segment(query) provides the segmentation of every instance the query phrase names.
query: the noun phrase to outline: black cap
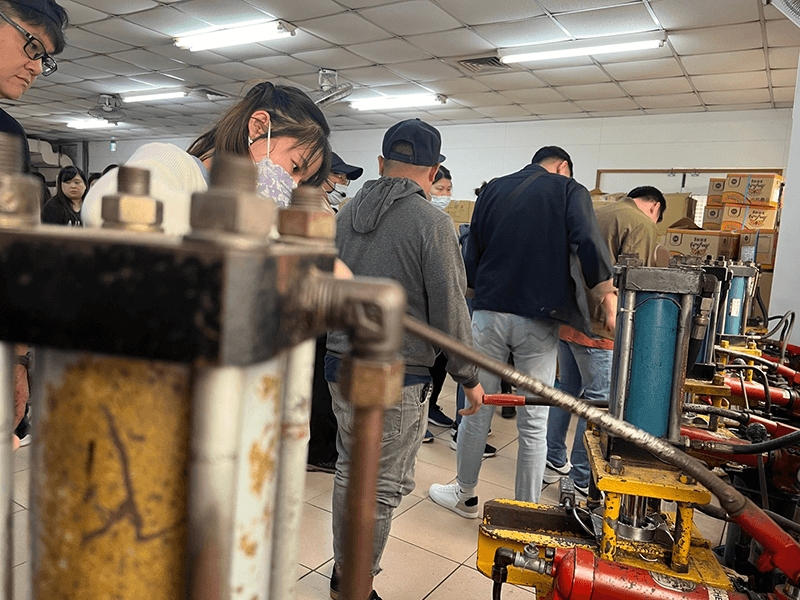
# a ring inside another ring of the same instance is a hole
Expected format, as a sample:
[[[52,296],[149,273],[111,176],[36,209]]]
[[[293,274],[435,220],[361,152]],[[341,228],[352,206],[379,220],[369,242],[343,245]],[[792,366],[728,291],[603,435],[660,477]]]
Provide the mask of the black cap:
[[[16,0],[10,0],[11,5],[19,5],[30,11],[34,11],[48,20],[57,30],[61,30],[63,26],[63,20],[60,15],[55,12],[53,8],[53,3],[46,0],[28,0],[24,1]]]
[[[358,179],[363,173],[363,168],[347,164],[341,158],[338,154],[332,152],[332,162],[330,172],[337,174],[345,174],[349,180],[353,181]]]
[[[425,122],[417,118],[402,121],[392,126],[386,133],[383,140],[382,150],[383,158],[421,166],[433,166],[444,161],[445,157],[440,154],[441,144],[441,136],[437,129]],[[410,156],[392,151],[392,147],[399,142],[408,143],[412,148],[412,155]]]

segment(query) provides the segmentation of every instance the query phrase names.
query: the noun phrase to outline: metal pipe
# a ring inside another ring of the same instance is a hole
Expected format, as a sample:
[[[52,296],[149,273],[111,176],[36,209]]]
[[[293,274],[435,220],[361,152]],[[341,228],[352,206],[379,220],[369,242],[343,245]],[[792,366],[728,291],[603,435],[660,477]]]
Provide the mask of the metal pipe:
[[[12,540],[11,513],[14,477],[12,440],[11,436],[5,435],[0,441],[0,600],[8,600],[12,598],[11,582],[13,545]],[[2,431],[13,432],[15,397],[15,372],[16,358],[14,344],[6,342],[0,342],[0,397],[5,398],[4,404],[6,408],[2,413],[0,420]]]
[[[573,413],[613,435],[624,438],[693,477],[719,499],[720,504],[748,535],[761,542],[765,549],[758,566],[760,570],[775,568],[782,570],[792,581],[800,581],[800,545],[771,521],[755,504],[711,472],[701,462],[669,444],[601,410],[583,403],[571,396],[551,387],[532,377],[522,374],[506,364],[486,356],[413,318],[407,315],[403,321],[409,332],[430,342],[445,351],[463,357],[487,371],[516,386],[551,400],[554,405]]]
[[[232,574],[234,525],[236,521],[236,488],[241,427],[243,375],[242,369],[235,367],[196,368],[192,398],[188,506],[188,597],[206,600],[227,600],[231,597],[229,587]]]
[[[691,328],[694,297],[686,293],[681,299],[681,308],[676,336],[675,357],[674,361],[667,436],[669,440],[674,443],[678,442],[680,438],[680,432],[682,412],[682,406],[684,399],[684,387],[686,376],[686,367],[688,355],[688,347]]]
[[[720,302],[722,291],[722,281],[717,279],[714,292],[714,299],[710,316],[709,325],[707,331],[706,338],[705,353],[703,357],[702,362],[707,364],[713,362],[713,354],[716,341]]]
[[[614,364],[611,371],[617,376],[612,379],[612,388],[610,396],[612,400],[611,411],[615,417],[622,419],[624,415],[629,382],[629,375],[631,359],[633,334],[633,325],[635,313],[636,293],[630,290],[623,290],[623,301],[618,311],[618,319],[619,333],[615,342]]]
[[[296,581],[296,566],[299,555],[299,530],[301,524],[305,478],[315,349],[316,341],[311,339],[295,347],[288,353],[281,414],[280,447],[277,482],[277,494],[273,521],[279,526],[274,527],[273,534],[269,598],[294,598]]]
[[[620,519],[625,524],[638,528],[644,526],[647,515],[647,498],[645,497],[626,494],[621,496]]]

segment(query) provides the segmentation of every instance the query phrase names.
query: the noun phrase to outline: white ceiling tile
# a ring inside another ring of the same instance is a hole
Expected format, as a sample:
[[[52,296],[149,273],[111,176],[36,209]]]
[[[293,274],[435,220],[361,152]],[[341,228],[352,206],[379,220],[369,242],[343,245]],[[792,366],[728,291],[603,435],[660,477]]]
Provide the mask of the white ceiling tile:
[[[559,15],[556,20],[573,36],[580,39],[611,35],[616,35],[655,30],[657,27],[643,3],[628,5],[591,11]]]
[[[251,60],[269,56],[274,56],[283,54],[262,44],[254,43],[215,49],[214,52],[224,57],[230,61],[240,61]],[[199,66],[207,66],[204,64]]]
[[[684,0],[651,0],[651,7],[662,25],[666,30],[687,29],[749,22],[760,20],[757,2],[726,2],[723,10],[717,2],[692,2],[690,10]]]
[[[674,31],[668,34],[668,38],[679,55],[708,54],[708,53],[736,51],[763,47],[760,23],[746,23],[741,24],[691,30]]]
[[[657,108],[647,109],[646,112],[648,114],[677,114],[697,112],[704,112],[705,108],[701,106],[695,106],[691,107],[684,107],[662,108]]]
[[[234,82],[229,84],[218,84],[213,86],[213,89],[223,92],[232,96],[238,97],[243,96],[246,92],[254,84],[251,82]],[[270,78],[271,82],[277,84],[276,80]],[[267,76],[260,79],[266,80]]]
[[[462,0],[439,0],[439,4],[455,18],[469,25],[474,25],[526,19],[544,14],[543,10],[536,3],[529,0],[504,0],[500,2],[466,2]]]
[[[769,56],[769,63],[771,68],[786,69],[784,68],[794,69],[798,67],[798,59],[800,55],[800,51],[796,48],[790,47],[784,48],[770,48],[768,52]]]
[[[641,96],[663,94],[688,93],[693,91],[691,86],[685,77],[673,77],[661,79],[652,79],[622,82],[621,84],[625,91],[632,96]]]
[[[303,28],[313,34],[334,44],[345,45],[381,40],[393,37],[389,33],[367,21],[359,15],[352,13],[346,13],[303,22]]]
[[[338,13],[343,10],[338,4],[330,0],[248,0],[248,3],[278,18],[293,21],[300,21]]]
[[[794,102],[795,94],[796,92],[794,87],[774,87],[773,90],[773,95],[775,102]]]
[[[427,53],[398,38],[395,38],[381,41],[346,46],[350,51],[374,62],[380,64],[389,64],[411,60],[421,60],[430,57]]]
[[[638,61],[644,61],[662,58],[672,57],[673,53],[668,44],[664,44],[663,46],[651,49],[649,49],[602,54],[595,57],[596,60],[603,65],[623,62]]]
[[[536,104],[526,104],[522,107],[534,114],[541,115],[563,115],[583,112],[580,107],[570,102],[563,101],[563,102],[544,103]]]
[[[70,28],[68,41],[69,45],[92,52],[99,53],[108,53],[122,51],[131,49],[131,46],[90,32],[79,28]]]
[[[687,93],[685,94],[667,95],[645,96],[635,97],[635,99],[644,109],[659,108],[671,108],[702,105],[700,101],[694,93]]]
[[[331,127],[344,127],[356,125],[361,125],[364,123],[360,120],[351,118],[352,117],[340,116],[333,116],[328,119],[329,123]]]
[[[273,56],[246,61],[246,63],[254,67],[276,75],[285,76],[289,76],[313,73],[317,71],[315,67],[303,62],[289,56]]]
[[[495,117],[493,121],[501,123],[505,122],[512,123],[518,122],[538,120],[542,120],[542,117],[535,115],[528,115],[530,116],[507,117]]]
[[[708,110],[713,112],[720,111],[731,111],[754,110],[762,110],[771,109],[772,107],[771,103],[764,102],[762,103],[752,103],[742,104],[738,103],[718,105],[708,105]]]
[[[465,27],[453,30],[405,37],[408,42],[437,57],[445,57],[462,56],[483,53],[494,53],[495,46]]]
[[[146,28],[163,34],[172,37],[203,30],[208,30],[210,27],[208,23],[193,18],[171,7],[162,6],[151,10],[129,15],[126,19]]]
[[[486,25],[481,25],[474,28],[475,32],[499,47],[509,47],[565,40],[569,37],[555,24],[547,17],[538,17],[525,21]]]
[[[701,92],[701,97],[707,105],[734,104],[769,102],[770,98],[769,90],[765,88],[761,89],[735,90],[708,92]]]
[[[177,4],[176,8],[186,15],[214,26],[228,26],[241,23],[265,20],[270,20],[270,16],[248,4],[238,0],[226,0],[222,3],[217,0],[191,0]]]
[[[338,0],[340,4],[341,4],[349,8],[354,8],[354,9],[367,7],[374,6],[386,3],[386,0]]]
[[[651,60],[620,63],[604,65],[605,70],[613,77],[619,81],[679,76],[683,74],[679,64],[674,58],[666,58]]]
[[[76,60],[72,63],[108,72],[117,75],[131,75],[145,73],[146,69],[116,59],[108,56],[99,55]]]
[[[434,81],[440,79],[451,79],[459,76],[460,72],[441,61],[436,59],[429,59],[429,60],[405,63],[400,63],[394,64],[389,67],[392,71],[412,81]]]
[[[178,62],[142,49],[136,49],[113,54],[113,57],[130,63],[145,70],[166,71],[183,68],[183,64]]]
[[[531,112],[519,105],[508,105],[506,106],[477,107],[475,110],[485,116],[494,118],[501,117],[529,116]]]
[[[766,25],[768,46],[772,47],[781,47],[800,46],[800,28],[787,19],[781,20],[768,21]]]
[[[611,118],[615,117],[634,116],[640,116],[645,113],[639,109],[632,109],[630,110],[602,111],[591,111],[590,114],[593,117]]]
[[[454,79],[446,80],[442,81],[428,82],[424,85],[435,92],[449,96],[455,94],[464,94],[490,91],[490,88],[476,80],[466,77],[461,77]]]
[[[795,87],[797,79],[797,69],[772,69],[770,73],[772,85],[775,87]]]
[[[771,5],[765,5],[764,8],[764,15],[766,20],[782,19],[786,19],[785,15],[778,9]]]
[[[369,21],[396,35],[405,36],[458,28],[461,24],[437,6],[428,0],[406,0],[405,2],[366,9],[359,12]]]
[[[625,93],[616,83],[601,83],[594,84],[567,86],[559,86],[557,89],[559,93],[572,100],[589,100],[624,97]]]
[[[244,81],[262,79],[270,75],[263,70],[250,65],[236,62],[205,66],[205,70],[212,72],[234,81]]]
[[[166,45],[148,47],[147,50],[162,56],[193,66],[205,66],[211,64],[218,64],[228,62],[231,60],[212,51],[203,51],[191,52],[185,49],[179,48],[171,43]]]
[[[502,96],[513,102],[523,104],[558,102],[564,100],[564,96],[557,91],[551,88],[532,88],[534,89],[514,90],[510,90],[501,92]]]
[[[72,77],[76,77],[82,80],[93,80],[111,77],[110,73],[96,69],[73,62],[64,61],[59,63],[59,72],[63,73]]]
[[[520,72],[501,73],[489,75],[478,76],[474,76],[475,80],[480,83],[495,91],[500,91],[526,89],[546,86],[543,82],[535,77],[529,71],[518,71]]]
[[[67,46],[56,58],[58,62],[65,60],[73,60],[87,56],[91,56],[93,52],[86,51],[78,48],[71,45],[67,45]],[[72,27],[68,31],[68,35],[72,36],[71,35]]]
[[[360,85],[373,86],[400,84],[408,83],[408,80],[396,74],[381,66],[373,66],[360,68],[343,70],[339,72],[340,78],[344,78]]]
[[[765,61],[763,49],[745,51],[681,57],[681,61],[690,75],[707,74],[713,74],[731,72],[757,71],[765,68]]]
[[[551,12],[556,13],[580,10],[593,9],[611,6],[623,3],[622,0],[539,0],[541,5]]]
[[[41,83],[45,83],[48,85],[73,83],[81,80],[81,78],[69,75],[61,71],[57,71],[46,78],[37,78],[36,83],[41,86]]]
[[[334,47],[331,43],[301,29],[297,29],[294,35],[266,41],[261,44],[278,52],[286,54],[291,54],[295,52],[319,50]]]
[[[148,73],[131,76],[131,79],[157,88],[182,87],[186,84],[184,81],[176,79],[160,73]]]
[[[775,108],[792,108],[793,106],[793,101],[780,101],[780,102],[776,100],[774,104],[775,104]]]
[[[170,74],[185,80],[187,85],[209,85],[230,83],[232,79],[195,67],[184,68],[170,73]]]
[[[69,18],[70,25],[80,25],[100,20],[107,17],[108,13],[100,11],[71,0],[60,0],[58,4],[67,11]]]
[[[96,82],[105,87],[106,90],[112,93],[121,93],[148,90],[152,90],[153,88],[147,84],[128,77],[118,76],[110,78],[99,80]]]
[[[458,103],[468,107],[480,107],[500,105],[508,105],[513,103],[511,100],[495,92],[484,92],[482,93],[454,94],[450,98]]]
[[[536,76],[551,85],[574,85],[606,82],[611,81],[609,77],[602,69],[594,65],[589,66],[584,66],[567,68],[535,70]]]
[[[106,0],[79,0],[80,4],[111,14],[117,15],[121,15],[149,9],[158,6],[156,2],[149,0],[125,0],[125,2],[109,2]]]
[[[331,49],[294,53],[293,57],[320,68],[339,70],[347,68],[352,68],[370,65],[371,61],[365,59],[342,48],[333,48]]]
[[[164,34],[159,33],[142,27],[120,18],[115,18],[92,24],[90,28],[92,32],[109,38],[135,46],[147,46],[151,44],[159,44],[166,41]]]
[[[610,99],[588,100],[576,100],[575,103],[584,110],[593,112],[602,111],[613,111],[638,110],[636,103],[629,98],[612,98]]]
[[[692,81],[698,91],[703,92],[763,88],[767,88],[767,79],[765,71],[749,72],[692,76]]]

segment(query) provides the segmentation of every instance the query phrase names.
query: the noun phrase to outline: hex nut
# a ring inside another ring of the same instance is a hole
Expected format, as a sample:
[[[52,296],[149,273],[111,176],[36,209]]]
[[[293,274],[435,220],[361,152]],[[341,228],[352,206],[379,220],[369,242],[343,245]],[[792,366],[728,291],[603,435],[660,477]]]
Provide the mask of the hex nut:
[[[144,196],[134,196],[122,194],[103,196],[101,212],[104,227],[149,230],[160,230],[163,220],[163,203],[150,197]]]
[[[683,484],[690,485],[696,484],[696,480],[692,477],[686,474],[682,473],[679,476],[679,482]]]
[[[40,188],[38,182],[31,176],[20,174],[10,174],[2,173],[0,177],[0,227],[34,226],[40,224]]]
[[[281,235],[295,236],[308,238],[335,239],[335,218],[333,214],[325,210],[310,210],[291,207],[279,211],[279,217],[278,230]]]
[[[191,202],[190,221],[193,230],[213,231],[258,236],[265,236],[271,233],[274,221],[275,203],[252,192],[231,191],[224,188],[210,188],[207,192],[194,194]]]

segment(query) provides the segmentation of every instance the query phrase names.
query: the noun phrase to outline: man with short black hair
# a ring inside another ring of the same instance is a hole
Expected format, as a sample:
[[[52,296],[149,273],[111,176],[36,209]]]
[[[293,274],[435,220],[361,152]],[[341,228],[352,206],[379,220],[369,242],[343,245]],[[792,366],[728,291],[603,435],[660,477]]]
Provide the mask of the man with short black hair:
[[[68,24],[68,18],[65,10],[52,0],[29,0],[25,2],[14,0],[0,0],[0,98],[16,101],[25,93],[39,75],[48,76],[58,68],[52,56],[61,52],[65,45],[64,31]],[[23,141],[24,163],[24,172],[30,172],[30,156],[25,132],[19,123],[4,110],[0,109],[0,131],[20,137]]]
[[[601,307],[590,305],[592,316],[592,336],[568,326],[561,326],[558,357],[561,390],[572,395],[596,402],[604,402],[609,400],[613,346],[613,337],[603,325]],[[654,266],[657,234],[656,223],[660,221],[666,208],[666,199],[656,187],[642,186],[631,190],[626,198],[599,206],[595,210],[599,228],[614,262],[623,254],[637,254],[644,262],[645,266]],[[570,476],[579,494],[588,495],[591,472],[583,440],[586,425],[585,420],[578,419],[571,454],[567,460],[566,440],[571,414],[561,409],[552,406],[549,411],[547,441],[548,447],[544,483],[554,483],[564,476]]]
[[[466,281],[463,263],[450,217],[430,204],[427,196],[441,161],[441,138],[437,129],[418,119],[410,119],[396,124],[386,132],[378,161],[381,178],[367,182],[336,216],[336,242],[340,257],[356,275],[395,279],[406,289],[409,314],[468,344],[472,344],[469,316],[465,299]],[[373,552],[372,577],[380,573],[380,560],[389,535],[393,511],[414,488],[414,465],[426,427],[431,381],[429,369],[438,350],[426,341],[406,334],[401,353],[407,367],[400,401],[387,409],[384,417],[381,454],[377,486],[377,503]],[[325,367],[339,428],[337,443],[339,454],[334,481],[332,521],[335,565],[330,585],[332,598],[339,597],[339,573],[342,566],[346,521],[345,506],[351,461],[353,410],[342,393],[338,380],[339,360],[350,350],[345,332],[329,332]],[[483,390],[478,380],[478,368],[456,356],[450,356],[447,369],[455,381],[463,385],[470,405],[462,414],[475,413],[481,405]],[[369,600],[380,600],[373,589]]]
[[[466,254],[467,281],[474,290],[473,336],[474,348],[504,363],[512,353],[517,369],[552,386],[555,378],[559,325],[566,323],[590,332],[589,312],[582,294],[577,294],[575,278],[583,277],[593,294],[606,308],[607,327],[613,331],[616,308],[610,260],[595,219],[588,190],[572,178],[572,160],[563,149],[549,145],[536,152],[530,165],[517,172],[491,181],[478,196],[473,214]],[[449,485],[432,485],[429,491],[431,500],[465,518],[479,518],[480,511],[476,494],[482,455],[494,412],[494,406],[483,406],[477,414],[463,418],[458,433],[457,462],[457,483]],[[517,409],[518,449],[515,489],[516,501],[538,502],[541,490],[546,456],[547,406],[522,406]],[[487,393],[499,393],[500,378],[482,370],[479,378]]]

